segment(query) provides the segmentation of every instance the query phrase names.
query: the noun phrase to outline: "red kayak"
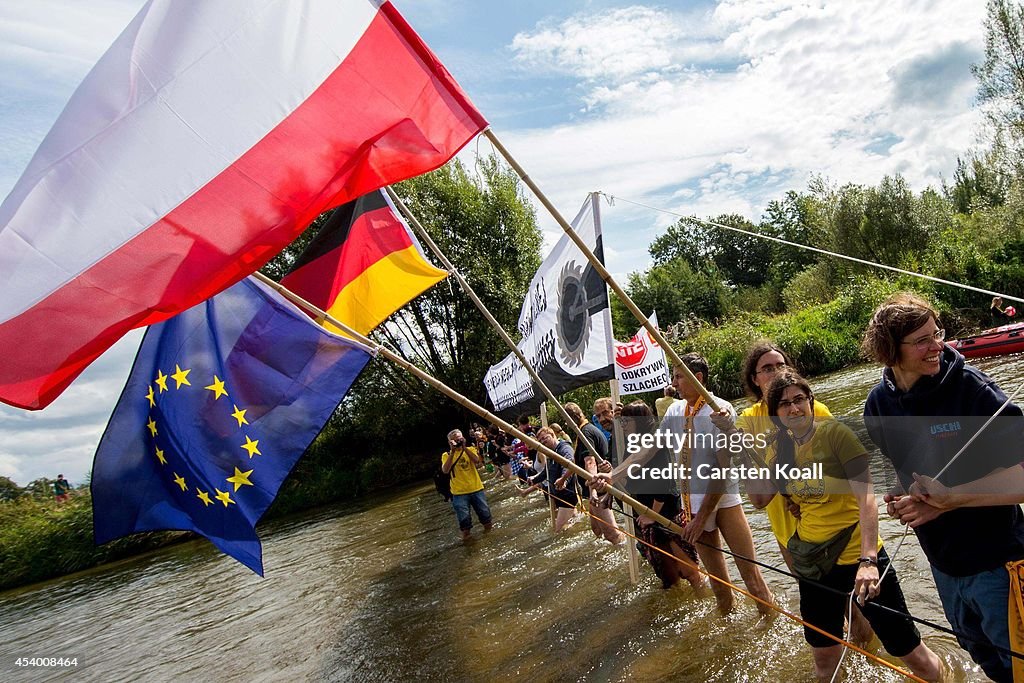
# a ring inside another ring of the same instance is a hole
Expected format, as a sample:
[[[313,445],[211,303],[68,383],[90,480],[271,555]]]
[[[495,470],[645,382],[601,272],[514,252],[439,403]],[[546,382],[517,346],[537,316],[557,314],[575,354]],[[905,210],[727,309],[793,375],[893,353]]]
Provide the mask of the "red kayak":
[[[985,330],[976,335],[948,341],[949,345],[957,350],[966,357],[979,357],[1008,354],[1024,351],[1024,322],[1020,322]]]

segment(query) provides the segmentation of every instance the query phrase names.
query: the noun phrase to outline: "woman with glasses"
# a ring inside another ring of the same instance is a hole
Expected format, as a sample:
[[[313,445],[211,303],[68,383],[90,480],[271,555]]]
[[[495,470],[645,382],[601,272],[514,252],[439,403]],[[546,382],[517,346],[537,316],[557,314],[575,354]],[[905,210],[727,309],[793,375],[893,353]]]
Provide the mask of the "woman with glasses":
[[[794,369],[794,364],[786,352],[771,341],[765,340],[755,343],[749,350],[742,364],[742,380],[747,393],[754,401],[752,405],[741,412],[735,425],[749,434],[758,435],[773,432],[775,428],[769,416],[765,392],[779,372]],[[789,508],[787,499],[782,496],[773,496],[765,508],[781,554],[787,566],[792,570],[793,562],[786,544],[796,530],[797,520]],[[856,644],[864,645],[870,642],[873,634],[869,624],[859,611],[855,611],[850,630],[850,640]],[[815,400],[813,404],[814,416],[821,419],[831,418],[832,414],[824,402]]]
[[[748,486],[751,502],[757,507],[765,507],[771,500],[785,497],[798,511],[795,530],[787,541],[799,587],[801,617],[808,623],[841,639],[851,590],[861,610],[889,654],[901,658],[914,674],[926,680],[940,680],[941,668],[938,658],[921,640],[920,634],[910,619],[896,615],[891,610],[907,613],[906,603],[895,571],[891,570],[879,581],[889,562],[878,534],[877,512],[866,450],[851,430],[836,420],[816,417],[814,395],[807,381],[794,372],[785,370],[776,373],[764,393],[768,416],[775,427],[766,458],[771,472],[778,473],[781,465],[785,474],[776,478],[774,491],[755,492]],[[830,681],[838,665],[843,645],[805,625],[804,637],[813,650],[815,673],[819,680]]]
[[[951,487],[989,475],[998,468],[1015,467],[1021,460],[1020,408],[1011,403],[991,378],[966,363],[963,356],[944,343],[945,331],[939,327],[937,311],[923,299],[905,292],[889,299],[874,312],[862,343],[863,352],[885,366],[880,383],[869,394],[863,411],[869,434],[896,471],[901,487],[885,496],[888,513],[913,527],[929,563],[946,617],[958,635],[959,643],[994,681],[1011,681],[1010,632],[1007,615],[1010,587],[1008,565],[1024,559],[1024,518],[1018,505],[999,505],[942,510],[906,495],[917,473],[932,478],[944,470],[940,483]],[[1001,416],[981,432],[982,423],[1002,408]],[[946,467],[961,449],[967,449],[947,471]]]
[[[764,394],[778,372],[793,368],[793,364],[786,352],[770,341],[759,341],[749,350],[742,364],[742,380],[747,392],[755,402],[748,408],[742,411],[736,421],[736,426],[751,435],[768,434],[775,429],[770,419]],[[780,496],[773,498],[765,509],[770,521],[781,553],[787,565],[792,569],[792,561],[786,546],[796,527],[796,519],[788,509],[784,498]],[[815,417],[830,418],[832,414],[823,402],[814,401]],[[870,632],[863,628],[858,628],[854,640],[865,641],[870,637]],[[864,620],[858,620],[859,625]]]

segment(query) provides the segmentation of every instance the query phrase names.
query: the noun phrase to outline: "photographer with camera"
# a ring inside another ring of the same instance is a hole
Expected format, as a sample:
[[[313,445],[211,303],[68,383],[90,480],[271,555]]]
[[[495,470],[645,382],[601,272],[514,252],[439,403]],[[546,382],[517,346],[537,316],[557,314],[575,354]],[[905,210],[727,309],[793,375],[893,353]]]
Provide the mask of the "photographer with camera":
[[[442,455],[442,471],[451,476],[450,488],[452,496],[452,506],[457,517],[463,541],[469,540],[472,523],[470,507],[475,511],[478,519],[486,531],[492,528],[492,516],[485,497],[483,484],[476,467],[483,462],[476,448],[466,445],[466,441],[460,429],[453,429],[448,434],[449,450]]]

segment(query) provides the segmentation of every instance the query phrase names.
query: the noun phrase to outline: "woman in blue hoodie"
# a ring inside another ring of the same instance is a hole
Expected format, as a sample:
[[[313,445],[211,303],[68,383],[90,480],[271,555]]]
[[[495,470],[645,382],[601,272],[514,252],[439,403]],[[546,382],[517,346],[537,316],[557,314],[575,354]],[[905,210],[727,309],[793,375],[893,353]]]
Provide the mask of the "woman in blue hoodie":
[[[999,505],[941,510],[904,494],[914,482],[914,473],[934,478],[992,415],[1002,407],[1007,398],[991,378],[965,363],[964,357],[944,343],[945,331],[939,327],[936,309],[921,298],[906,293],[894,295],[875,311],[862,343],[865,354],[885,365],[880,383],[869,394],[863,411],[869,435],[895,468],[901,487],[885,496],[888,513],[913,527],[931,568],[946,617],[959,635],[959,642],[994,681],[1012,681],[1011,657],[995,647],[1009,648],[1008,606],[1009,580],[1006,564],[1024,558],[1024,518],[1018,505]],[[1015,467],[1021,460],[1021,409],[1010,403],[996,419],[941,477],[942,484],[953,486],[980,478],[1001,467]]]

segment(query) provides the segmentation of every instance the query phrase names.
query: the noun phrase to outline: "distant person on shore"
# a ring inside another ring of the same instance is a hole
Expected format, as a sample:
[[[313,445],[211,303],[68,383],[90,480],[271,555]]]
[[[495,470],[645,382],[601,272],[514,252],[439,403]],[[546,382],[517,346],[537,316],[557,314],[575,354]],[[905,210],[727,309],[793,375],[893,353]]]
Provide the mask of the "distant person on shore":
[[[70,482],[65,479],[63,474],[58,474],[57,480],[53,484],[56,503],[63,503],[68,501],[69,497],[69,493],[72,488]]]
[[[1020,408],[1011,402],[1003,408],[1008,398],[991,378],[965,362],[964,356],[945,343],[937,311],[925,300],[907,292],[891,296],[874,312],[861,345],[865,354],[884,365],[881,381],[869,392],[863,415],[869,435],[896,470],[900,486],[885,496],[888,513],[913,527],[929,563],[945,615],[958,636],[959,643],[983,669],[986,675],[997,682],[1013,680],[1011,657],[1002,649],[1011,647],[1008,613],[1011,577],[1006,567],[1019,565],[1024,558],[1024,515],[1017,504],[941,510],[904,493],[914,485],[914,474],[935,477],[963,447],[968,449],[942,476],[942,485],[955,486],[983,477],[1000,468],[1017,468],[1021,461]],[[1000,415],[968,448],[967,442],[978,433],[984,422],[1002,408]]]
[[[1000,325],[1007,324],[1016,314],[1016,310],[1012,305],[1004,307],[1002,298],[997,296],[992,299],[990,309],[993,320],[996,325]]]
[[[447,434],[449,450],[442,455],[442,472],[452,473],[451,478],[452,507],[456,515],[463,541],[469,540],[471,534],[472,520],[470,508],[476,513],[478,520],[484,527],[485,531],[490,530],[492,526],[492,515],[487,503],[483,485],[476,467],[483,462],[475,447],[467,446],[461,430],[453,429]]]

